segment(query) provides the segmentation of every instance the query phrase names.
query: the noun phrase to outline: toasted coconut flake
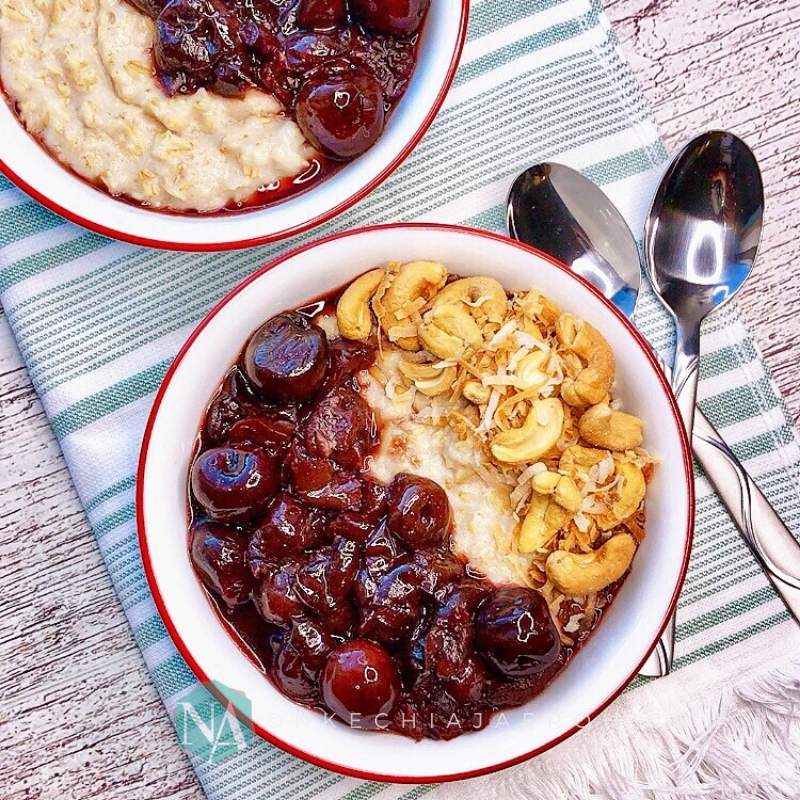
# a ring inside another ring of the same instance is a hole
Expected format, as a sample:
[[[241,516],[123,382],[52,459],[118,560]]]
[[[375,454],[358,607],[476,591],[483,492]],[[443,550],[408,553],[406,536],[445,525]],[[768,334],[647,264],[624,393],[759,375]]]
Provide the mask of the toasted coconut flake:
[[[385,388],[388,382],[388,378],[384,372],[376,365],[372,365],[368,370],[368,372],[381,386]]]
[[[481,422],[478,428],[478,432],[484,432],[490,430],[494,423],[494,419],[495,413],[500,403],[502,395],[497,389],[493,389],[486,407],[483,412]]]
[[[573,522],[580,532],[585,533],[589,531],[591,524],[590,520],[583,512],[577,512],[573,518]]]
[[[487,345],[488,349],[493,350],[497,349],[507,338],[517,330],[517,320],[511,319],[503,324],[496,334],[491,338]]]

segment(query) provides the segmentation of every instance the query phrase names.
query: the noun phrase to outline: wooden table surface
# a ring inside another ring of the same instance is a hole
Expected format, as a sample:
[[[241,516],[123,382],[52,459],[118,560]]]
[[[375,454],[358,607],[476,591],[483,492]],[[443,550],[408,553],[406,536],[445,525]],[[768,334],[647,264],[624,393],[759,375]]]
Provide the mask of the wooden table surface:
[[[117,798],[127,800],[185,799],[202,797],[146,672],[111,586],[61,457],[5,321],[0,312],[0,663],[0,796],[5,800]],[[669,146],[674,148],[697,131],[716,126],[734,130],[752,145],[763,169],[767,194],[767,219],[757,272],[743,294],[742,305],[796,422],[800,414],[797,362],[800,356],[800,240],[795,231],[800,202],[800,0],[611,0],[605,6]]]

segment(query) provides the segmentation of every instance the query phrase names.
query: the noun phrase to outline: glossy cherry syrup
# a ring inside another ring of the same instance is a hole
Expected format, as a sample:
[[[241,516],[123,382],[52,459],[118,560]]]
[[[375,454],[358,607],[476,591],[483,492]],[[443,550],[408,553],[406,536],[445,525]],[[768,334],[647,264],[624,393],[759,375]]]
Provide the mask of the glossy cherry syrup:
[[[422,476],[398,474],[387,487],[369,476],[369,459],[380,440],[379,422],[360,394],[357,374],[375,362],[376,346],[328,338],[305,309],[275,316],[255,331],[211,401],[203,421],[188,484],[190,503],[189,549],[195,569],[225,626],[281,693],[298,702],[324,711],[357,728],[394,731],[414,738],[448,739],[489,724],[494,713],[526,702],[544,689],[584,642],[613,598],[615,587],[599,595],[597,610],[575,635],[575,645],[563,646],[543,595],[531,588],[499,587],[471,576],[449,547],[453,519],[445,490]],[[572,600],[558,610],[562,624],[584,609]],[[334,297],[315,305],[315,313],[331,313]]]

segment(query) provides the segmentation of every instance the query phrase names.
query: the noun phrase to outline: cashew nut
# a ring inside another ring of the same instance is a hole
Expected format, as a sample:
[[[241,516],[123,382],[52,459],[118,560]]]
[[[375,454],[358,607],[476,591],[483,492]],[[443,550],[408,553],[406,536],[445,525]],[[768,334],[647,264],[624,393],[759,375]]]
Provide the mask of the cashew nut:
[[[478,381],[472,380],[466,382],[462,389],[463,396],[469,401],[477,405],[482,405],[487,403],[491,394],[491,389]]]
[[[524,314],[537,318],[549,326],[555,323],[561,313],[558,307],[548,298],[542,294],[540,290],[534,288],[527,292],[523,297],[519,298],[518,303]]]
[[[538,493],[548,495],[553,494],[562,476],[555,472],[547,470],[535,475],[531,481],[533,489]]]
[[[494,438],[491,444],[491,452],[496,460],[506,463],[516,463],[533,462],[553,448],[560,438],[564,421],[564,409],[559,398],[548,398],[534,401],[522,427],[500,432]]]
[[[582,500],[582,494],[571,477],[550,471],[539,473],[532,478],[532,485],[535,491],[541,494],[552,495],[555,502],[564,509],[575,514],[580,510]]]
[[[383,330],[389,339],[403,349],[416,351],[422,349],[417,334],[411,335],[397,334],[398,329],[405,334],[409,327],[408,319],[414,311],[431,300],[444,285],[447,278],[447,270],[442,264],[428,261],[414,261],[400,267],[391,284],[382,296],[373,298],[372,306]]]
[[[481,276],[474,276],[456,280],[444,287],[437,297],[434,306],[438,306],[451,303],[458,305],[462,303],[472,310],[474,315],[482,316],[495,323],[502,323],[506,315],[508,306],[508,299],[504,288],[497,279]]]
[[[486,322],[502,323],[507,312],[508,300],[502,285],[493,278],[477,276],[457,280],[447,285],[439,293],[419,329],[419,335],[427,349],[440,358],[447,359],[460,358],[467,348],[478,349],[483,342],[483,329]]]
[[[613,536],[595,551],[579,554],[556,550],[549,555],[545,564],[546,573],[554,585],[565,594],[573,596],[583,596],[601,590],[620,578],[630,566],[636,549],[635,539],[628,533],[620,533]]]
[[[609,391],[614,380],[615,364],[613,353],[605,338],[590,324],[564,312],[556,322],[556,334],[560,343],[582,360],[582,369],[574,376],[565,376],[561,389],[561,396],[569,405],[576,406],[594,405],[603,401]]]
[[[522,524],[519,537],[518,548],[521,553],[531,553],[546,545],[552,538],[569,520],[571,514],[557,503],[551,500],[548,496],[534,493],[531,498],[528,510]]]
[[[538,350],[527,355],[521,359],[514,372],[517,379],[517,388],[524,390],[536,389],[540,388],[548,381],[549,377],[544,368],[550,358],[550,354],[543,351]]]
[[[425,316],[419,328],[419,337],[427,350],[442,359],[460,359],[467,348],[479,349],[483,342],[481,328],[463,306],[450,303],[433,307]]]
[[[637,417],[623,412],[611,409],[607,403],[600,403],[588,409],[581,417],[579,423],[579,432],[583,439],[594,445],[616,451],[623,451],[640,446],[643,440],[641,420]]]
[[[359,341],[364,341],[368,339],[372,330],[372,319],[370,309],[370,300],[385,277],[385,269],[373,269],[356,278],[343,292],[337,304],[336,312],[337,322],[340,334],[347,339]]]
[[[401,373],[413,381],[417,389],[423,394],[429,397],[433,397],[452,388],[457,372],[456,367],[438,367],[428,364],[419,364],[407,361],[400,361],[398,368]]]
[[[589,448],[579,445],[572,445],[564,450],[559,461],[559,470],[564,473],[568,474],[574,478],[581,477],[585,477],[591,468],[603,461],[610,455],[608,451],[593,448]]]
[[[645,495],[646,483],[642,470],[636,465],[629,463],[618,463],[617,470],[622,479],[618,492],[618,499],[613,503],[609,513],[597,516],[597,523],[601,530],[608,530],[612,529],[636,513]]]

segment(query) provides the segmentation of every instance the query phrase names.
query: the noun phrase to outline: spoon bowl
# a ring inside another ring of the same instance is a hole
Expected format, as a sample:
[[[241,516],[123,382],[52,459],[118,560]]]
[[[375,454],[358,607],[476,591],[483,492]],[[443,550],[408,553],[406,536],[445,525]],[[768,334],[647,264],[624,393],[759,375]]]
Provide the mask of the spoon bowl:
[[[693,338],[699,334],[699,325],[708,313],[724,304],[738,292],[752,269],[762,228],[764,197],[760,171],[753,153],[743,141],[731,133],[713,131],[696,137],[677,154],[661,182],[647,219],[645,233],[646,264],[651,282],[664,304],[676,319],[680,334]]]
[[[519,175],[510,189],[507,205],[507,228],[512,238],[531,244],[552,255],[587,280],[629,317],[633,314],[641,282],[640,258],[635,241],[624,218],[599,187],[574,169],[558,163],[546,162],[532,166]]]

